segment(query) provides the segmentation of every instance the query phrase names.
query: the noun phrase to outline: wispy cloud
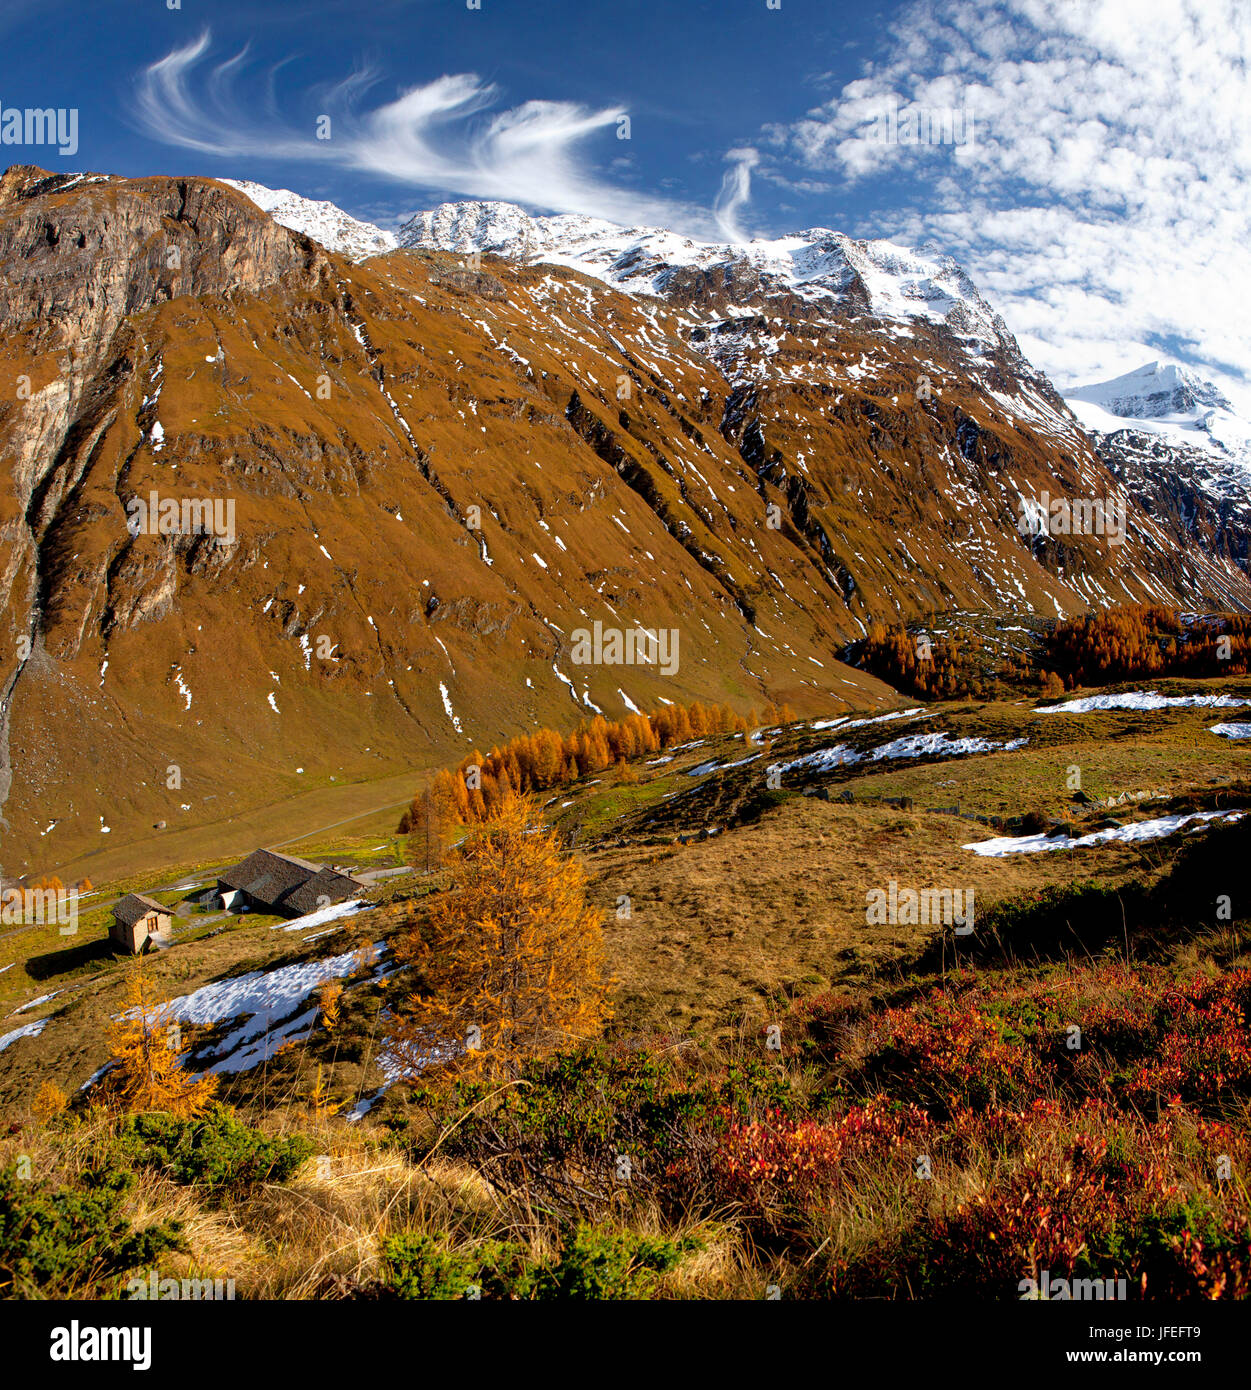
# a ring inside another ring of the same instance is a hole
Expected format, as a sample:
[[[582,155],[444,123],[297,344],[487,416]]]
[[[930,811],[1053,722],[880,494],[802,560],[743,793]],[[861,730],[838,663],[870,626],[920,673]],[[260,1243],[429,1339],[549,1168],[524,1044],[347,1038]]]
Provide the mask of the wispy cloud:
[[[1251,112],[1251,11],[1243,0],[924,0],[900,15],[880,56],[834,98],[790,125],[763,133],[773,160],[786,158],[850,187],[873,182],[876,225],[853,230],[913,241],[935,239],[962,259],[995,300],[1029,353],[1063,385],[1113,375],[1161,355],[1177,355],[1203,366],[1245,400],[1251,335],[1244,304],[1251,289]],[[892,100],[902,107],[972,110],[976,139],[963,150],[872,139],[876,115]]]
[[[241,113],[258,110],[257,99],[239,94],[248,66],[246,52],[211,63],[211,36],[207,30],[196,39],[142,70],[136,85],[135,121],[142,131],[162,143],[226,158],[331,164],[376,175],[408,186],[463,197],[512,201],[549,211],[595,215],[622,223],[676,226],[697,235],[710,233],[714,220],[707,210],[615,186],[597,175],[585,151],[591,138],[612,139],[627,113],[617,106],[592,109],[570,102],[534,101],[503,108],[500,89],[471,73],[446,75],[368,108],[364,101],[379,79],[374,72],[358,70],[335,86],[309,94],[319,103],[302,130],[279,115],[271,87],[256,116],[245,119]],[[329,136],[318,139],[317,118],[329,116]],[[605,165],[620,152],[613,147]]]
[[[725,173],[714,209],[717,224],[723,236],[732,243],[741,243],[747,240],[739,221],[739,215],[750,202],[752,170],[759,164],[759,152],[750,146],[730,150],[725,157],[732,165]]]

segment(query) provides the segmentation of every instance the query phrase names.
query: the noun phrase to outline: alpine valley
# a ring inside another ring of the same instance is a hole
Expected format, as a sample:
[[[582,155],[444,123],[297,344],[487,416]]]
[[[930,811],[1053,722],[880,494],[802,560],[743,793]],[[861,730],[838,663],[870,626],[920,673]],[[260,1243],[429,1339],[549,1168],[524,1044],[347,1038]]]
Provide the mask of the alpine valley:
[[[783,701],[801,715],[888,706],[895,691],[842,658],[870,624],[975,612],[1004,627],[1133,600],[1203,611],[1250,608],[1247,427],[1209,383],[1160,365],[1062,399],[961,268],[942,254],[812,228],[778,240],[723,246],[577,216],[535,217],[508,203],[444,203],[391,234],[289,192],[199,178],[65,175],[19,165],[0,179],[0,379],[15,385],[0,397],[0,783],[6,871],[81,868],[143,841],[148,864],[186,862],[190,833],[334,788],[378,786],[377,804],[407,802],[409,770],[440,766],[529,730],[700,699],[740,707]],[[680,633],[678,666],[577,664],[574,634],[594,626]],[[1126,534],[1028,534],[1020,517],[1040,496],[1126,500]],[[136,498],[233,503],[229,537],[128,527]],[[292,815],[291,834],[336,819],[333,797]]]

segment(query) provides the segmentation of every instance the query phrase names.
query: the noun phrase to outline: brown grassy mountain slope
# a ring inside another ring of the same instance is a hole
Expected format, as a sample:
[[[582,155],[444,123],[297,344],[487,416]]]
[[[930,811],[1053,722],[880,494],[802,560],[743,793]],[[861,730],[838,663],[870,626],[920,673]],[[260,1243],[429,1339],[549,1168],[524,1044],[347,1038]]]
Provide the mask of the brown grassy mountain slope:
[[[968,371],[958,339],[930,329],[905,338],[862,320],[841,330],[734,320],[734,362],[710,349],[703,311],[628,295],[573,271],[403,250],[355,266],[274,223],[239,193],[208,180],[75,178],[15,168],[0,185],[0,377],[20,383],[0,404],[0,699],[10,775],[2,862],[9,873],[64,865],[105,842],[227,816],[308,788],[440,763],[529,727],[699,697],[747,705],[771,696],[808,710],[887,702],[889,690],[833,657],[869,618],[950,606],[1074,611],[1102,593],[1202,602],[1240,580],[1218,564],[1157,543],[1145,516],[1124,548],[1090,536],[1039,548],[1014,531],[1017,488],[1102,496],[1111,482],[1082,439],[1008,404],[1015,381]],[[572,633],[590,622],[678,630],[679,669],[574,665]],[[126,505],[151,495],[235,503],[234,538],[129,533]],[[926,363],[942,395],[918,401],[912,385]]]

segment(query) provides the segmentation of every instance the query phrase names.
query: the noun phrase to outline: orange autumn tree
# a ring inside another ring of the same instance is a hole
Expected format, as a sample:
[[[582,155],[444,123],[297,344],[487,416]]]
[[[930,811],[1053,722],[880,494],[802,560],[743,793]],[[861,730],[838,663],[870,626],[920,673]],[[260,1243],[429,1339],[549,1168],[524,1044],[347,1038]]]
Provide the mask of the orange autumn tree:
[[[405,830],[408,860],[416,866],[423,866],[427,874],[439,866],[443,855],[444,840],[448,829],[463,819],[462,809],[451,777],[443,776],[421,793],[414,797],[405,818]],[[464,804],[467,811],[467,795]]]
[[[1251,667],[1251,616],[1244,613],[1186,614],[1152,603],[1122,603],[1107,609],[1059,621],[1043,639],[1044,656],[1068,688],[1163,675],[1194,677],[1245,675]]]
[[[440,1057],[461,1069],[493,1078],[514,1075],[523,1059],[561,1049],[598,1034],[610,1014],[600,912],[588,903],[586,875],[577,860],[562,851],[558,836],[542,825],[532,800],[509,792],[450,858],[450,888],[430,901],[427,913],[400,942],[396,954],[418,965],[416,991],[396,1007],[389,1047],[396,1059],[418,1074],[423,1060]]]
[[[905,625],[876,622],[869,627],[865,637],[852,646],[853,663],[912,696],[929,700],[971,695],[980,698],[987,694],[980,671],[982,647],[979,637],[971,636],[961,641],[950,637],[910,631]]]
[[[126,1009],[111,1025],[109,1035],[113,1064],[102,1089],[111,1107],[131,1113],[162,1111],[181,1117],[195,1117],[207,1107],[217,1087],[217,1077],[209,1075],[197,1078],[185,1070],[185,1053],[177,1024],[169,1018],[169,1006],[156,1000],[154,982],[138,960],[130,968],[126,984]]]
[[[625,765],[632,759],[700,737],[721,734],[746,734],[755,721],[754,714],[751,723],[726,706],[706,706],[698,701],[688,707],[672,705],[650,715],[633,714],[619,721],[609,721],[602,716],[583,722],[566,737],[551,729],[539,729],[493,749],[485,757],[476,749],[453,770],[443,769],[435,775],[426,791],[415,796],[399,822],[398,833],[410,838],[410,852],[423,859],[432,812],[441,828],[490,820],[501,801],[514,792],[526,794],[562,787],[586,775]],[[769,705],[766,720],[785,722],[794,717],[788,708]]]

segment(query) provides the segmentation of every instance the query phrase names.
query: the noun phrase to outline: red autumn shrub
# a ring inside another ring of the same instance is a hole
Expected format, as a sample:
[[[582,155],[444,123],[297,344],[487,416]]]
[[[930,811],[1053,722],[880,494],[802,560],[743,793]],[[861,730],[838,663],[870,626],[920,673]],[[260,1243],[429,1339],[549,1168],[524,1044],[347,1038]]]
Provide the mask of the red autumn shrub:
[[[915,1105],[899,1105],[880,1095],[830,1121],[791,1120],[774,1111],[761,1121],[731,1124],[715,1155],[714,1171],[724,1194],[751,1207],[809,1205],[851,1181],[854,1167],[870,1163],[915,1165],[918,1142],[931,1131],[927,1115]]]
[[[1232,971],[1215,980],[1200,976],[1188,985],[1168,991],[1161,1003],[1161,1036],[1126,1084],[1126,1096],[1140,1103],[1159,1095],[1175,1102],[1210,1105],[1234,1095],[1245,1096],[1251,1088],[1251,1039],[1247,1032],[1246,1010],[1251,998],[1251,970]]]
[[[921,1004],[886,1011],[875,1020],[870,1032],[871,1054],[866,1068],[873,1081],[906,1085],[910,1094],[924,1097],[944,1109],[966,1106],[978,1108],[1017,1096],[1037,1095],[1043,1084],[1043,1069],[1037,1056],[1029,1048],[1006,1038],[1002,1024],[984,1012],[977,997],[952,997],[938,992]]]

